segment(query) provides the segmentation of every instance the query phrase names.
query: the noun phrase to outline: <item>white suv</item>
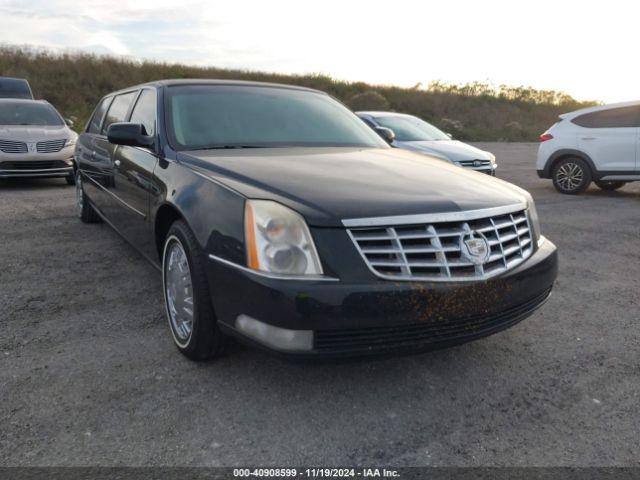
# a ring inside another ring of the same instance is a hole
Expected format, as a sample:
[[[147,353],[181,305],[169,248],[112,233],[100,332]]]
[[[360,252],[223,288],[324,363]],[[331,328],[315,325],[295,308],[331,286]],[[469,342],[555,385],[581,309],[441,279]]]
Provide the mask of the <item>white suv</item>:
[[[598,187],[607,190],[616,190],[628,182],[640,180],[640,101],[636,101],[602,106],[592,107],[561,115],[558,122],[541,135],[537,161],[537,173],[542,178],[550,178],[558,191],[567,194],[576,194],[585,191],[593,180]]]

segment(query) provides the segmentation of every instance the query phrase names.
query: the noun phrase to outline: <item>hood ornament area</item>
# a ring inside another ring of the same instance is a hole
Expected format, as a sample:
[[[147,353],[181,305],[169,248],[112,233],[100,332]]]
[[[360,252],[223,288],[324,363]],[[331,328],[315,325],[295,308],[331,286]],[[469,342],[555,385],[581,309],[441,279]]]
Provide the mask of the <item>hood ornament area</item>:
[[[490,255],[490,247],[486,238],[482,233],[475,231],[470,231],[464,233],[460,238],[460,249],[464,257],[466,257],[469,261],[475,265],[482,265],[487,261]]]

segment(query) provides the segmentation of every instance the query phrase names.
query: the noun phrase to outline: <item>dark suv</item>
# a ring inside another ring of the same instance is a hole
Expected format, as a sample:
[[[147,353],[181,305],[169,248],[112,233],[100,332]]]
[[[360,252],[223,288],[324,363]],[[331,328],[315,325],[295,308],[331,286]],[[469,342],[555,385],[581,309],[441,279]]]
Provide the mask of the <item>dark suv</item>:
[[[107,95],[100,102],[76,147],[78,213],[84,222],[105,220],[162,271],[166,312],[176,346],[191,359],[207,359],[222,353],[228,335],[288,355],[312,357],[414,352],[464,342],[500,331],[527,317],[548,298],[557,273],[556,247],[542,236],[533,200],[526,191],[493,177],[481,175],[423,155],[392,148],[345,107],[322,92],[292,86],[231,81],[175,80],[140,85]]]
[[[0,98],[32,99],[34,98],[31,88],[27,80],[18,78],[6,77],[0,77]]]

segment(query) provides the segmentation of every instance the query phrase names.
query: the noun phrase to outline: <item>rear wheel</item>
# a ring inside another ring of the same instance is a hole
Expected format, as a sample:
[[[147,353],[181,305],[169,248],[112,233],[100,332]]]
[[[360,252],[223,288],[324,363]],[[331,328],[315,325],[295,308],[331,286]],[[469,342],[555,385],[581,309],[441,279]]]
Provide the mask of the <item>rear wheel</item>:
[[[174,342],[181,353],[193,360],[201,361],[214,358],[223,354],[227,340],[219,330],[211,302],[210,290],[204,266],[205,262],[204,256],[193,233],[183,221],[177,220],[170,228],[164,243],[163,258],[163,286],[166,311]]]
[[[626,184],[626,182],[622,181],[595,181],[596,185],[603,190],[610,191],[618,190]]]
[[[96,212],[92,205],[89,202],[83,188],[82,178],[79,172],[75,176],[76,207],[78,215],[82,222],[87,223],[98,223],[102,221],[101,217]]]
[[[559,161],[554,167],[552,176],[554,186],[560,193],[567,194],[576,194],[584,192],[589,186],[591,182],[591,172],[587,163],[582,159],[575,157],[569,157]]]

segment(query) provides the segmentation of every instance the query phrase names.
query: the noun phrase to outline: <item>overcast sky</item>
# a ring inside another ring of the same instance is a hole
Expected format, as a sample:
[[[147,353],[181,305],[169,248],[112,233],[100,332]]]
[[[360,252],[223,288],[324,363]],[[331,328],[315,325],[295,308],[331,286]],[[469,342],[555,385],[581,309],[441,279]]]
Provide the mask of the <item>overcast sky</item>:
[[[324,73],[341,79],[407,86],[438,80],[456,83],[476,81],[562,90],[580,99],[620,101],[640,98],[638,80],[640,73],[639,36],[640,2],[612,0],[606,2],[529,0],[500,2],[491,0],[395,1],[328,0],[311,2],[303,0],[222,1],[110,0],[0,0],[0,43],[80,50],[189,64],[295,73]]]

